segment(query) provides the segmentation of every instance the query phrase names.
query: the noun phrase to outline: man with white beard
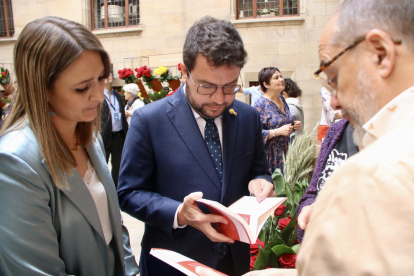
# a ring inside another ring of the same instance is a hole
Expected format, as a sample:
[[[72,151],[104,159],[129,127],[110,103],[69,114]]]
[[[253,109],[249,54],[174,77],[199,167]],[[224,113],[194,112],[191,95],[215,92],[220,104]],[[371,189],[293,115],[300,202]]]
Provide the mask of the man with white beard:
[[[326,182],[313,207],[308,212],[307,216],[300,219],[299,224],[306,232],[297,260],[297,275],[414,275],[414,236],[412,232],[414,228],[414,145],[413,141],[414,127],[414,22],[414,0],[346,0],[327,24],[322,34],[319,47],[320,69],[315,73],[332,94],[331,105],[342,110],[344,116],[355,128],[354,137],[355,143],[364,149],[355,155],[337,169]],[[295,270],[270,269],[248,273],[249,276],[283,275],[287,272],[295,275]],[[203,276],[214,275],[205,269],[198,268]]]

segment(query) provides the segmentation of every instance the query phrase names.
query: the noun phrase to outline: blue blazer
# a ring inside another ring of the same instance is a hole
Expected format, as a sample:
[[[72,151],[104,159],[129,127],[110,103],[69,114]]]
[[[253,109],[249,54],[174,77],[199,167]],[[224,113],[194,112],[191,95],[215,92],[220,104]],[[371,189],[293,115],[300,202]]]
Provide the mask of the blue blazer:
[[[230,115],[228,108],[223,115],[223,186],[216,171],[211,157],[184,93],[183,86],[171,96],[145,106],[134,112],[124,147],[118,187],[118,193],[121,209],[145,223],[145,231],[142,242],[141,263],[141,275],[183,275],[173,268],[149,255],[150,248],[163,248],[173,250],[216,269],[218,259],[217,244],[210,241],[201,231],[189,226],[182,229],[173,229],[174,216],[178,206],[189,193],[202,191],[206,199],[217,201],[226,206],[230,205],[241,197],[248,194],[248,184],[251,179],[263,178],[272,183],[265,157],[259,113],[247,104],[235,100],[231,107],[238,115]],[[239,275],[249,271],[249,245],[237,241],[231,248],[234,261],[237,265]]]
[[[35,137],[28,123],[20,129],[13,131],[0,138],[0,275],[59,275],[105,275],[109,276],[109,264],[107,247],[95,204],[91,195],[77,170],[73,169],[72,174],[66,176],[70,190],[58,190],[51,178],[48,168],[41,154]],[[103,145],[97,138],[87,149],[90,158],[101,181],[106,189],[109,213],[113,232],[113,238],[110,244],[114,252],[115,258],[114,270],[116,275],[130,275],[139,273],[139,269],[130,250],[128,233],[122,224],[115,187],[105,161]]]

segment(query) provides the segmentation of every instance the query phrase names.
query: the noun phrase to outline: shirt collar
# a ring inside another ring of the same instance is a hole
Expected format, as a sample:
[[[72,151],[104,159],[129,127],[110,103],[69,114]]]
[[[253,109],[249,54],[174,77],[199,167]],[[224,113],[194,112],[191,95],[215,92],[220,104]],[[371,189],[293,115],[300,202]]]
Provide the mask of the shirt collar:
[[[412,112],[412,108],[414,100],[414,86],[410,87],[410,88],[403,92],[393,99],[387,104],[368,121],[363,127],[366,133],[363,138],[363,146],[365,147],[390,132],[397,128],[408,121],[414,119],[414,112]]]

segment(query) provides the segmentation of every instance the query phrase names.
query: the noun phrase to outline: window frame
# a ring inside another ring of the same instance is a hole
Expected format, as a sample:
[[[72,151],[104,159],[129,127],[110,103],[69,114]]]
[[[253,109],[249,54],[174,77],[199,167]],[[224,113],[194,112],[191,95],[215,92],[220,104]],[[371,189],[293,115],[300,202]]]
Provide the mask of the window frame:
[[[236,2],[236,19],[238,20],[242,20],[270,18],[280,18],[285,17],[283,18],[290,17],[299,17],[301,12],[300,9],[300,0],[297,1],[298,6],[297,7],[297,14],[285,15],[283,13],[284,8],[283,7],[283,0],[279,0],[280,14],[281,15],[275,16],[257,17],[257,0],[253,0],[253,17],[246,17],[240,18],[239,0],[235,0]]]
[[[14,21],[12,5],[12,1],[10,0],[10,13],[12,16],[12,21],[13,25],[11,29],[9,30],[9,22],[8,11],[6,3],[6,0],[1,0],[0,1],[2,1],[3,5],[4,18],[5,22],[6,36],[0,36],[0,39],[4,39],[13,38],[13,37],[15,33],[14,25]],[[14,34],[10,34],[10,31],[13,33]]]
[[[104,24],[104,28],[94,28],[95,23],[94,10],[94,0],[90,0],[90,4],[91,8],[90,7],[91,17],[91,30],[94,31],[104,30],[122,28],[126,28],[135,27],[139,26],[139,23],[135,25],[130,25],[129,22],[129,8],[128,4],[129,0],[124,0],[125,2],[124,10],[125,14],[125,26],[121,26],[111,27],[108,26],[108,1],[111,1],[109,0],[103,0],[104,2],[105,16]],[[138,14],[138,22],[140,22],[140,11]],[[138,0],[138,5],[140,5],[140,1]]]

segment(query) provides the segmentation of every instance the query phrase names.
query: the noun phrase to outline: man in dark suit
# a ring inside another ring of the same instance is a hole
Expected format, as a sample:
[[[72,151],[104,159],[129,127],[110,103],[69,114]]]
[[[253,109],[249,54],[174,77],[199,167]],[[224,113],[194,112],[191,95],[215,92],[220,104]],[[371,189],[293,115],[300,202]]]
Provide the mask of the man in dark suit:
[[[126,135],[128,130],[128,124],[125,116],[123,99],[121,95],[112,89],[113,79],[111,73],[106,81],[105,98],[102,108],[101,115],[101,131],[106,153],[106,161],[107,163],[111,154],[112,177],[115,184],[117,186],[122,153]]]
[[[227,223],[224,217],[208,214],[206,210],[195,203],[198,198],[204,198],[216,201],[228,206],[244,195],[254,194],[259,201],[274,194],[272,181],[267,166],[262,139],[260,117],[256,110],[250,106],[235,100],[235,93],[242,89],[238,82],[240,71],[245,64],[247,55],[240,36],[234,27],[228,22],[205,17],[193,25],[188,33],[183,52],[184,64],[182,71],[188,81],[171,96],[146,106],[134,112],[122,159],[118,192],[121,209],[145,223],[145,231],[142,242],[141,264],[141,275],[183,275],[179,271],[148,254],[151,248],[163,248],[173,250],[230,275],[241,275],[249,270],[249,245],[231,239],[217,232],[211,224],[217,222]]]

